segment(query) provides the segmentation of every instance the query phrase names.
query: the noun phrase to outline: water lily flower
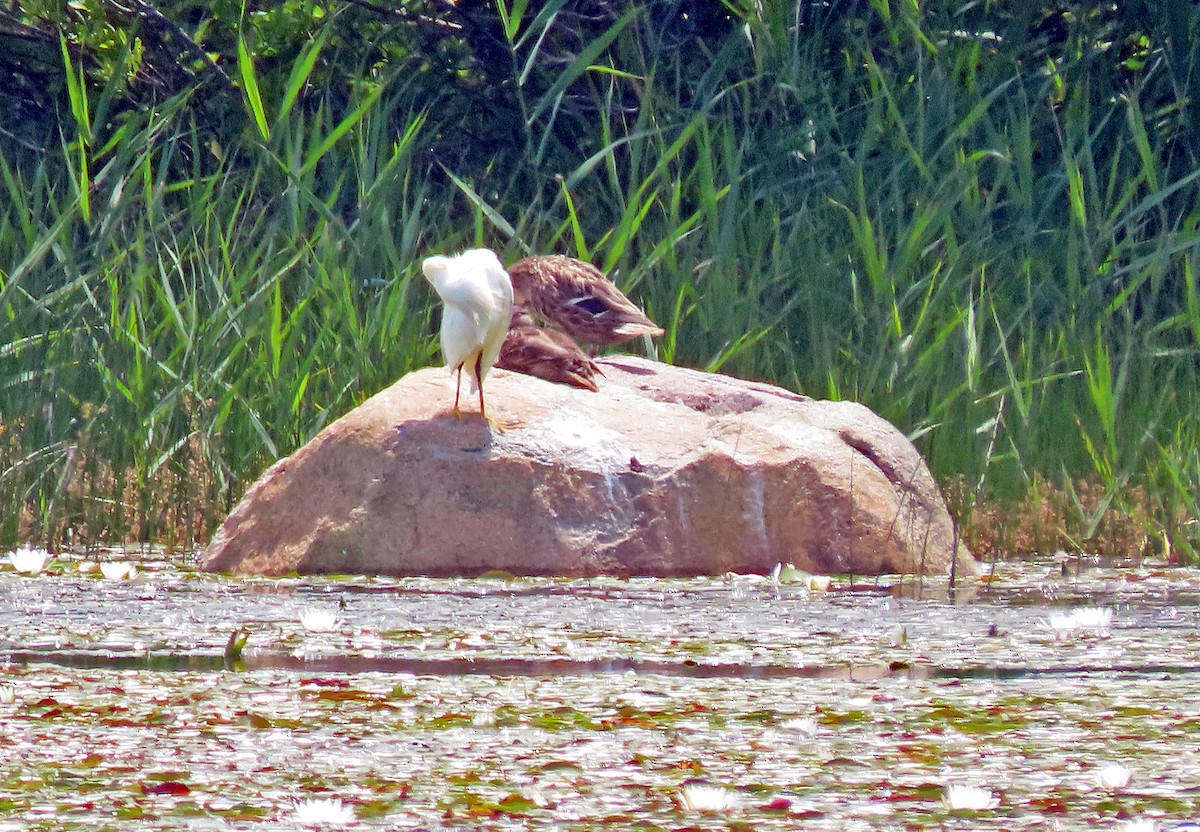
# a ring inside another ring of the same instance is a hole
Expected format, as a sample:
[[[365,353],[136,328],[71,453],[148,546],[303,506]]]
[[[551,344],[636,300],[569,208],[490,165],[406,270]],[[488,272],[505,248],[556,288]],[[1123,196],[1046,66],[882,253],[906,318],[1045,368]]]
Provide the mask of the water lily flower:
[[[1073,610],[1073,617],[1078,627],[1100,630],[1106,629],[1110,626],[1114,610],[1110,607],[1084,607]]]
[[[736,805],[736,796],[731,792],[723,787],[699,782],[691,782],[682,786],[680,790],[679,799],[682,806],[685,810],[693,812],[713,813],[727,811]]]
[[[36,575],[42,571],[50,554],[44,549],[36,549],[28,547],[21,547],[8,554],[8,560],[13,569],[21,574]]]
[[[944,801],[950,811],[986,811],[996,808],[1001,801],[988,789],[974,786],[958,784],[951,784],[946,787]]]
[[[1125,821],[1120,828],[1125,832],[1157,832],[1158,826],[1154,820],[1146,818],[1140,818]]]
[[[15,703],[16,699],[16,689],[10,685],[0,685],[0,705],[10,705]]]
[[[830,576],[811,574],[797,568],[794,564],[780,562],[775,565],[768,577],[773,584],[800,583],[809,590],[815,592],[827,592],[832,581]]]
[[[471,723],[473,727],[482,728],[494,727],[497,723],[497,718],[494,710],[486,709],[481,709],[472,713],[471,718]]]
[[[780,727],[805,735],[812,736],[818,732],[818,724],[816,718],[811,717],[795,717],[786,719],[780,723]]]
[[[318,798],[294,801],[294,820],[302,826],[341,826],[354,824],[357,819],[353,808],[337,798],[322,799]]]
[[[304,610],[301,614],[300,622],[305,629],[311,632],[331,632],[337,630],[341,623],[337,615],[331,611],[313,608]]]
[[[1053,631],[1056,639],[1061,640],[1068,638],[1079,630],[1094,630],[1098,635],[1108,631],[1114,613],[1111,607],[1082,607],[1063,612],[1057,612],[1040,621],[1042,626]]]
[[[813,574],[808,576],[807,583],[807,587],[810,591],[823,593],[828,591],[832,580],[830,576]]]
[[[110,562],[104,562],[99,564],[100,571],[105,579],[116,581],[131,580],[137,576],[137,571],[136,566],[129,562],[125,561],[114,561]]]
[[[779,562],[772,570],[770,577],[773,583],[793,583],[802,580],[807,577],[807,573],[800,570],[791,563],[786,563]]]
[[[1118,763],[1114,763],[1103,766],[1095,774],[1097,784],[1100,788],[1108,790],[1116,790],[1124,788],[1130,781],[1132,773],[1129,769]]]

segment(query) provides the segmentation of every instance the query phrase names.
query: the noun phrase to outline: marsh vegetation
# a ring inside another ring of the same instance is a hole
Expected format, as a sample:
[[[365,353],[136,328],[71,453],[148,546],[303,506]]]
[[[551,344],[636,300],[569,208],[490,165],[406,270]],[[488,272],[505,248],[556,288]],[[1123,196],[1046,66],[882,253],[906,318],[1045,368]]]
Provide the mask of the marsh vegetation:
[[[951,493],[966,537],[983,553],[1059,548],[1193,558],[1200,477],[1197,251],[1196,10],[1180,5],[1092,4],[690,3],[299,3],[197,5],[21,0],[2,14],[0,166],[0,540],[64,543],[141,540],[188,545],[203,538],[264,466],[406,371],[436,361],[432,297],[416,271],[421,256],[486,244],[510,261],[529,252],[562,252],[597,262],[667,330],[655,349],[662,360],[771,380],[815,396],[852,398],[870,405],[914,437]]]

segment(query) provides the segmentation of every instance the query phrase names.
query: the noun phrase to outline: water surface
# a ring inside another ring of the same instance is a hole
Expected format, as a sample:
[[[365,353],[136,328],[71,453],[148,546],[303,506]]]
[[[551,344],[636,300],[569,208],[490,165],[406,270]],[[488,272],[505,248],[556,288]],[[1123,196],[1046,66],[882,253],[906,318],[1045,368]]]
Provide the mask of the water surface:
[[[11,687],[16,701],[0,705],[0,829],[192,829],[297,829],[294,800],[337,797],[356,813],[355,829],[728,829],[1119,829],[1130,819],[1154,820],[1162,829],[1200,816],[1200,573],[1191,570],[1073,565],[1065,576],[1057,563],[1012,564],[949,591],[944,581],[835,579],[828,593],[748,575],[686,580],[453,580],[354,578],[239,579],[196,572],[189,559],[147,554],[134,581],[109,582],[63,558],[35,578],[0,569],[0,685]],[[947,784],[986,786],[1001,801],[995,810],[952,812],[942,800]],[[1081,606],[1112,608],[1109,626],[1060,633],[1048,626],[1054,615]],[[680,790],[697,781],[726,789],[730,806],[713,813],[688,810]],[[1116,762],[1131,771],[1126,787],[1100,786],[1097,773]],[[300,619],[313,609],[337,616],[332,632],[311,632]],[[249,633],[242,660],[232,663],[224,650],[235,629]]]

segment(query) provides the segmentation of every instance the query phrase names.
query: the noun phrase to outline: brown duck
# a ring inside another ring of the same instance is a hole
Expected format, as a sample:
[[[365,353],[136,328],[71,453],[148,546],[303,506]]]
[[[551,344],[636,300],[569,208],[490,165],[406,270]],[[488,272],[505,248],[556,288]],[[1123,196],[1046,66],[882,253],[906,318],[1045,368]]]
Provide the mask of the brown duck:
[[[566,384],[598,392],[594,375],[602,373],[592,360],[565,333],[536,326],[531,315],[524,307],[516,306],[513,311],[509,330],[503,343],[495,366],[538,377],[553,382]]]
[[[601,272],[591,264],[565,256],[548,255],[526,257],[507,268],[514,288],[514,302],[519,305],[527,305],[536,314],[561,330],[577,342],[605,346],[626,341],[641,335],[659,335],[664,332],[638,308]]]

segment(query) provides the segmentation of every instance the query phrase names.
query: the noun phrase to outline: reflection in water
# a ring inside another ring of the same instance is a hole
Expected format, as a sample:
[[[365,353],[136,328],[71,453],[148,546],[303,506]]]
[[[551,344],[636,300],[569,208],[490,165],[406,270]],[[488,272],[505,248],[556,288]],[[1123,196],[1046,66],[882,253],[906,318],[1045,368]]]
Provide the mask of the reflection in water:
[[[130,654],[99,651],[12,651],[0,653],[0,663],[19,665],[45,664],[82,669],[137,670],[169,672],[261,671],[266,670],[330,674],[388,673],[446,677],[465,676],[528,677],[541,678],[606,674],[627,674],[705,679],[757,680],[806,679],[865,682],[889,678],[920,680],[943,679],[1016,679],[1052,676],[1104,676],[1165,678],[1200,673],[1200,664],[1071,664],[1047,667],[993,666],[953,667],[903,661],[875,664],[794,666],[759,664],[717,664],[628,659],[593,659],[589,660],[468,657],[456,658],[344,655],[306,656],[261,650],[232,661],[220,655],[154,653]]]

